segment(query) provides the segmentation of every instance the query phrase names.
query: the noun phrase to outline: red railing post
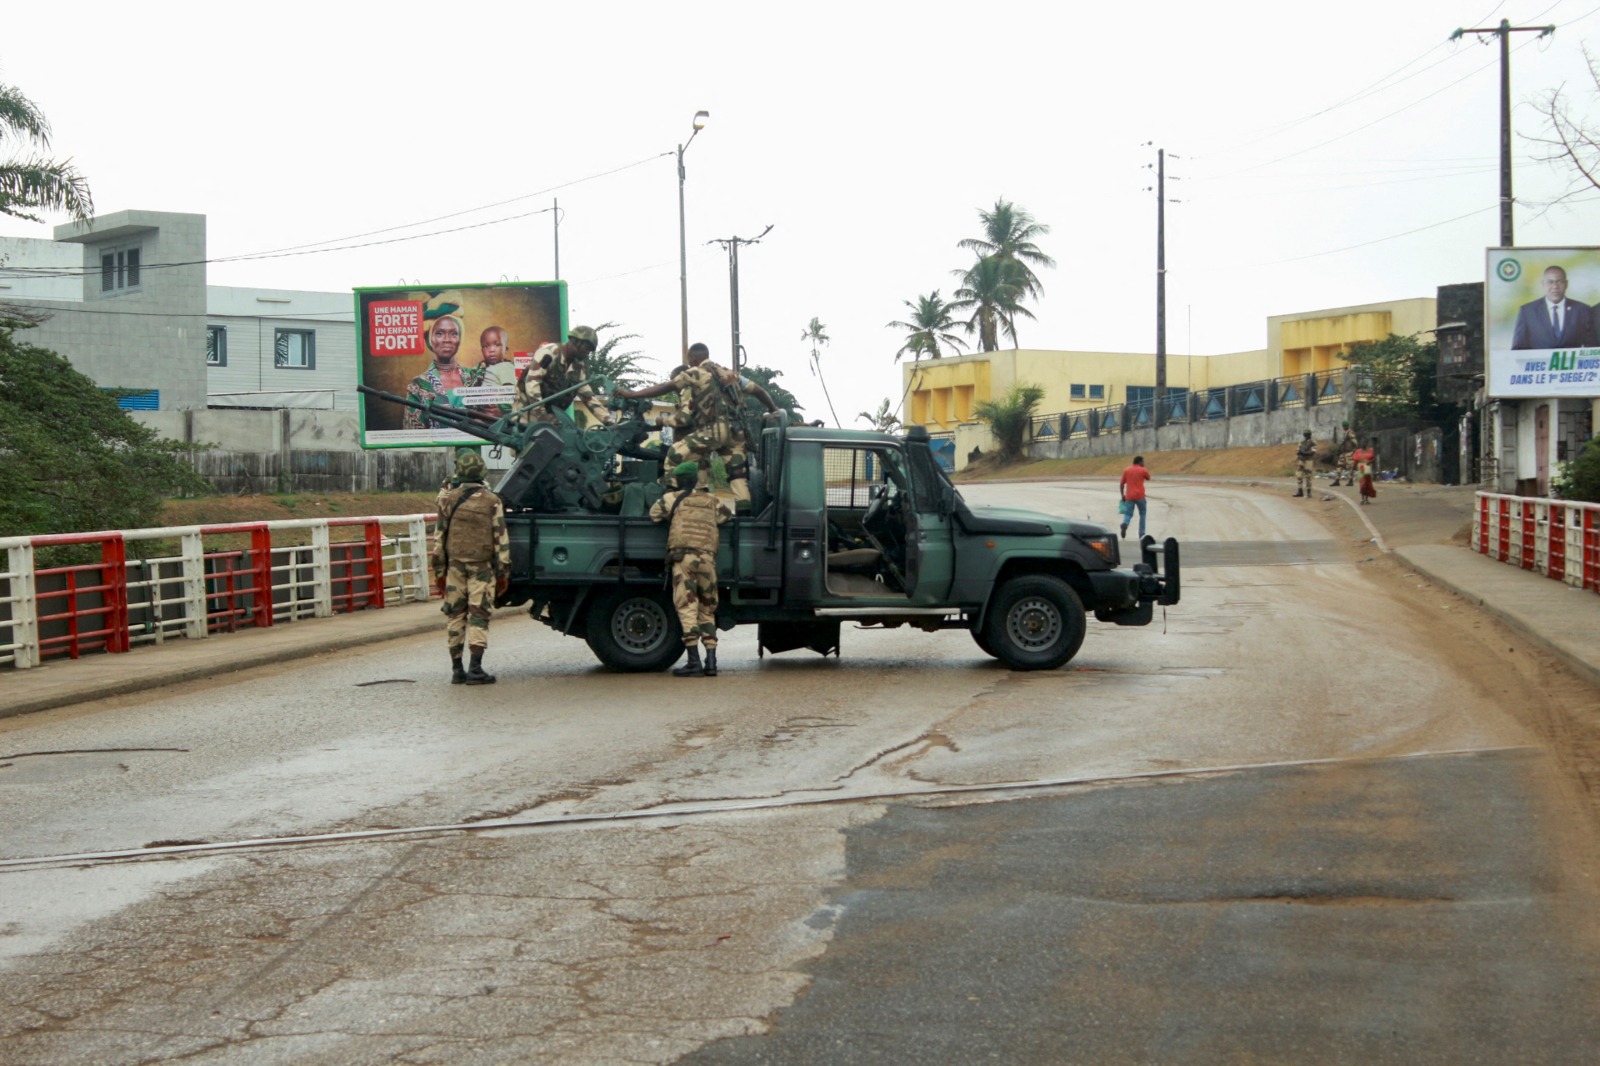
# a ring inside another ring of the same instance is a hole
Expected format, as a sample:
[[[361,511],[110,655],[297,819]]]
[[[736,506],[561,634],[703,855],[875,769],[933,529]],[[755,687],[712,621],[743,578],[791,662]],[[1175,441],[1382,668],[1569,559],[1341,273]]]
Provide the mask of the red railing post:
[[[258,627],[271,627],[273,622],[272,555],[270,530],[265,524],[254,526],[250,531],[253,558],[251,568],[253,592],[253,624]]]
[[[106,629],[105,644],[106,652],[117,653],[128,652],[130,645],[125,539],[119,534],[102,542],[101,548],[102,562],[101,572],[104,609],[102,628]]]
[[[1553,502],[1550,507],[1549,538],[1547,557],[1547,576],[1557,580],[1565,580],[1566,541],[1566,528],[1568,509],[1565,504]]]
[[[385,575],[381,523],[377,521],[365,522],[364,537],[368,562],[369,605],[382,610],[385,606]]]

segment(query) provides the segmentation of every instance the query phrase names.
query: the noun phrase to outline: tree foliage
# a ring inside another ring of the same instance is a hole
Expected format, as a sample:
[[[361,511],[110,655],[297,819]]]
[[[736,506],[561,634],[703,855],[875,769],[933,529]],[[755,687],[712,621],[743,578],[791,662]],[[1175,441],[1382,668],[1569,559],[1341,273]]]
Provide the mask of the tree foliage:
[[[1591,441],[1586,443],[1576,459],[1561,464],[1553,481],[1552,488],[1561,499],[1595,503],[1600,503],[1600,444]]]
[[[1036,299],[1042,295],[1042,285],[1031,267],[1053,268],[1056,262],[1036,245],[1035,238],[1050,234],[1050,227],[1037,222],[1029,212],[1000,197],[991,210],[978,210],[984,236],[961,240],[957,246],[976,252],[981,259],[994,259],[1002,264],[1006,272],[1019,286],[1025,296]]]
[[[86,178],[67,160],[54,160],[35,154],[27,158],[0,158],[0,213],[37,222],[44,220],[34,211],[65,211],[76,221],[87,221],[93,214],[92,198]],[[16,141],[40,151],[49,149],[50,126],[42,111],[14,86],[0,84],[0,142]]]
[[[949,345],[953,353],[963,346],[961,341],[952,331],[958,327],[952,315],[953,305],[941,297],[938,289],[927,295],[919,295],[914,303],[908,300],[902,302],[912,312],[907,320],[897,320],[887,323],[887,327],[905,330],[909,333],[900,349],[894,354],[897,362],[902,355],[910,354],[915,362],[925,355],[932,359],[941,358],[943,346]]]
[[[881,402],[876,412],[863,411],[858,413],[857,420],[867,422],[873,429],[883,432],[892,432],[902,424],[901,419],[891,410],[890,399],[884,398]]]
[[[1035,317],[1020,303],[1025,294],[1024,281],[1011,264],[994,257],[986,257],[979,260],[965,271],[956,271],[963,281],[954,294],[953,309],[971,311],[971,316],[964,325],[969,334],[976,334],[979,339],[979,350],[985,352],[999,350],[999,334],[1004,331],[1014,346],[1018,344],[1015,321],[1018,316],[1029,318]]]
[[[1392,334],[1383,340],[1353,344],[1345,357],[1355,370],[1359,401],[1369,413],[1377,416],[1400,415],[1435,421],[1452,416],[1453,410],[1437,402],[1437,380],[1438,350],[1436,341],[1422,342],[1413,337]]]
[[[740,369],[743,375],[763,387],[779,407],[797,415],[803,408],[791,392],[775,382],[777,378],[782,376],[782,371],[756,365],[746,365]],[[752,413],[759,414],[766,409],[752,397],[746,397],[746,403]]]
[[[607,378],[614,387],[636,390],[645,387],[653,378],[646,370],[644,364],[655,362],[638,350],[616,351],[623,342],[638,339],[640,335],[633,333],[611,333],[587,359],[586,368],[590,377],[598,375]],[[609,331],[620,328],[618,323],[606,322],[597,327],[597,333],[604,335]]]
[[[1571,172],[1568,188],[1553,202],[1559,202],[1600,187],[1600,116],[1584,113],[1582,104],[1562,86],[1548,93],[1538,106],[1545,119],[1544,134],[1527,138],[1545,147],[1545,154],[1539,158]],[[1600,103],[1600,64],[1585,46],[1584,53],[1592,85],[1582,94],[1589,96],[1591,104]]]
[[[20,342],[12,332],[0,329],[0,508],[0,537],[154,526],[165,496],[208,493],[213,490],[192,470],[188,458],[194,447],[164,438],[138,422],[117,406],[115,393],[103,390],[54,352]]]
[[[984,401],[974,406],[974,412],[979,418],[989,422],[992,433],[1000,450],[1001,462],[1013,462],[1021,459],[1030,435],[1032,420],[1038,406],[1044,396],[1044,388],[1035,385],[1020,383],[1013,386],[1003,399]]]

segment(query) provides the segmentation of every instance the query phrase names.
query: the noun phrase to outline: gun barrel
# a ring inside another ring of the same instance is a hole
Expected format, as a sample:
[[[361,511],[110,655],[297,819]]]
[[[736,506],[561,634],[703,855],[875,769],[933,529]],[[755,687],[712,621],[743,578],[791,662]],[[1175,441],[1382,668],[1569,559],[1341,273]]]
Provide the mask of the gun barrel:
[[[356,387],[359,392],[424,412],[431,418],[468,434],[495,444],[519,447],[519,440],[514,436],[497,430],[494,423],[488,422],[469,412],[438,401],[419,401],[360,384]]]

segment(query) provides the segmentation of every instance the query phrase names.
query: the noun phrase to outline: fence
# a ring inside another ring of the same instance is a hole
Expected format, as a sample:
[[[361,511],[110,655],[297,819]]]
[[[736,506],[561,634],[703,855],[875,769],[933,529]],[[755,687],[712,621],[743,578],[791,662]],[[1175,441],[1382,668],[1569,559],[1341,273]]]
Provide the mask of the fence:
[[[1480,553],[1583,589],[1600,592],[1600,505],[1595,504],[1477,492],[1471,546]]]
[[[428,599],[428,514],[402,516],[296,520],[0,538],[7,570],[0,572],[0,663],[27,669],[59,655],[75,659],[88,652],[124,653],[143,643],[159,644],[174,636],[200,640],[215,634]],[[72,560],[38,567],[39,553],[66,555]],[[355,537],[335,540],[335,532],[348,530]]]
[[[1034,417],[1032,428],[1032,440],[1087,438],[1163,425],[1180,425],[1288,409],[1340,403],[1345,399],[1346,370],[1290,376],[1202,390],[1168,389],[1159,405],[1153,396],[1122,403]]]

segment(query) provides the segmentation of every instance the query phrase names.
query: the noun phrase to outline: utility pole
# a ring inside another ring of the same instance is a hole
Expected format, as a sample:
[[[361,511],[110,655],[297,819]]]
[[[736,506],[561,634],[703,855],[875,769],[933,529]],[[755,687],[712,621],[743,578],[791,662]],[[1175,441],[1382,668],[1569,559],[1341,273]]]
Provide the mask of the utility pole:
[[[748,245],[758,243],[774,226],[770,224],[754,238],[743,238],[735,236],[725,239],[716,239],[708,243],[721,244],[728,250],[729,256],[731,315],[731,336],[730,359],[731,367],[736,373],[740,371],[741,361],[738,274],[738,249],[741,244]]]
[[[1450,40],[1458,40],[1466,34],[1498,36],[1500,43],[1501,91],[1500,110],[1500,245],[1508,248],[1514,246],[1511,144],[1509,41],[1511,32],[1537,32],[1541,38],[1555,33],[1556,25],[1513,27],[1504,18],[1497,28],[1459,28],[1451,35]]]
[[[554,230],[554,280],[560,280],[559,259],[559,234],[560,214],[558,200],[553,198],[552,207]]]
[[[1165,149],[1157,149],[1156,185],[1145,190],[1155,192],[1158,212],[1157,221],[1156,308],[1156,374],[1154,423],[1158,428],[1165,423],[1167,376],[1165,266],[1164,245],[1164,208],[1166,201],[1164,187],[1166,178],[1164,169]],[[1146,142],[1147,146],[1154,142]]]

